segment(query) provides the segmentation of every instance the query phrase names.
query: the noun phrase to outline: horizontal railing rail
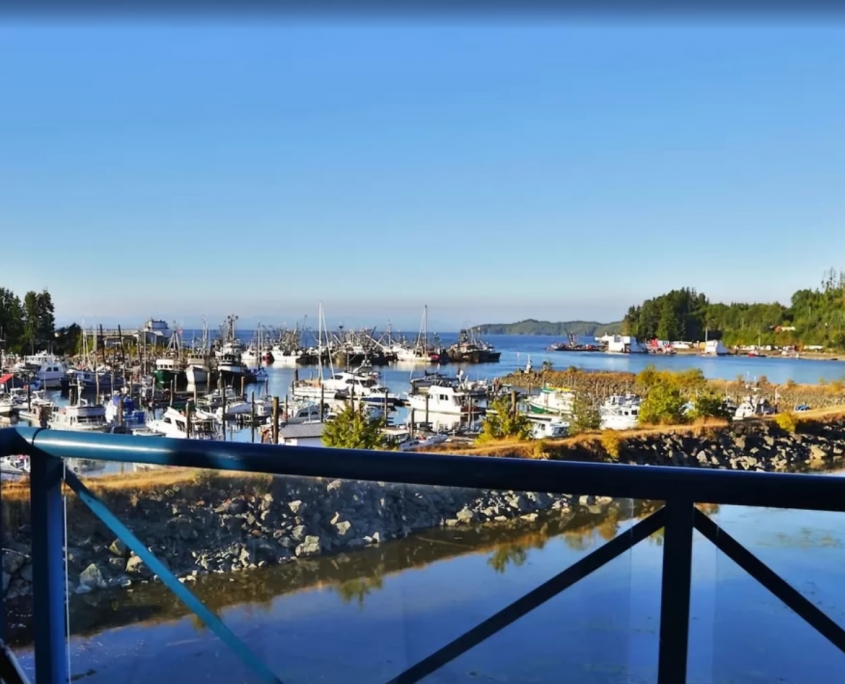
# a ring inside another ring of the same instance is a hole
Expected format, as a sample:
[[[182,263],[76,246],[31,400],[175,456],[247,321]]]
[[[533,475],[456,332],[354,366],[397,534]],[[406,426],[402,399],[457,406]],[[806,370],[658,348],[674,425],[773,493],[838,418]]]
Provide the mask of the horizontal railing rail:
[[[658,530],[664,529],[658,684],[683,682],[686,678],[693,529],[697,530],[837,647],[845,653],[845,631],[695,507],[699,503],[833,511],[845,511],[845,478],[806,474],[781,474],[684,467],[633,466],[616,464],[474,457],[412,452],[394,452],[263,445],[62,432],[32,428],[0,429],[0,455],[30,455],[33,552],[33,593],[35,628],[35,667],[38,684],[63,684],[67,679],[63,552],[64,510],[61,501],[63,482],[125,543],[155,569],[162,581],[265,682],[281,681],[143,545],[79,479],[64,468],[63,461],[70,458],[298,476],[498,490],[591,495],[664,501],[665,506],[524,596],[390,680],[392,684],[408,684],[419,681],[606,564]],[[0,641],[0,680],[24,681],[12,654]]]
[[[19,453],[67,458],[88,458],[114,462],[178,466],[281,475],[315,477],[485,489],[597,495],[618,498],[662,500],[675,496],[701,503],[845,512],[845,481],[820,475],[704,469],[693,467],[624,465],[620,464],[462,456],[434,453],[355,450],[286,446],[280,449],[257,444],[178,439],[142,439],[127,435],[87,434],[31,428],[8,428],[15,433],[7,437],[5,449],[0,442],[0,453]]]

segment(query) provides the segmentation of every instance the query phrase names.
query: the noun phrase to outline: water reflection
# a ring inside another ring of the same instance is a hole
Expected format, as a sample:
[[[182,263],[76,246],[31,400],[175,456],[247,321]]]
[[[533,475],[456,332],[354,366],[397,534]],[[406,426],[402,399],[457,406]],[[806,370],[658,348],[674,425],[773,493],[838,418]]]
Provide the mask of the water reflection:
[[[346,604],[355,604],[362,608],[372,594],[383,589],[386,576],[469,554],[486,554],[486,564],[497,574],[525,565],[531,552],[542,550],[551,538],[561,537],[568,549],[586,551],[615,536],[625,522],[647,515],[660,507],[662,503],[622,500],[603,506],[576,506],[566,513],[548,512],[533,520],[518,520],[470,527],[431,530],[416,536],[351,553],[299,559],[286,564],[249,571],[198,577],[192,588],[211,610],[220,615],[227,606],[237,605],[269,614],[276,598],[314,588],[331,590]],[[169,590],[157,583],[135,585],[128,591],[121,589],[72,596],[70,602],[72,633],[78,635],[89,635],[105,629],[136,623],[151,627],[190,614],[198,630],[204,627]],[[18,644],[30,643],[33,634],[26,624],[10,625],[12,641]],[[19,613],[15,622],[25,622]]]

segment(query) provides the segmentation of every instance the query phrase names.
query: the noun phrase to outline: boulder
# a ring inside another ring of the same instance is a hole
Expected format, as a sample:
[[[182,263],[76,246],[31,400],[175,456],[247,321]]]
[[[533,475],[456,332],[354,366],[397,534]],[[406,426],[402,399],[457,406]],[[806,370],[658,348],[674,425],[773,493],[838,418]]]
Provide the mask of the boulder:
[[[124,558],[128,556],[130,552],[128,548],[124,542],[119,539],[115,539],[109,547],[109,551],[115,556],[120,558]]]
[[[467,507],[466,506],[455,515],[459,522],[466,524],[473,522],[475,520],[476,514]]]
[[[139,556],[133,554],[126,562],[125,568],[125,572],[130,575],[139,575],[145,577],[149,577],[153,574]]]
[[[335,528],[337,532],[338,537],[344,538],[350,535],[352,527],[352,524],[348,521],[340,521],[335,524]]]
[[[28,557],[22,553],[7,548],[2,551],[3,556],[2,561],[2,571],[12,575],[17,572],[27,561]]]
[[[305,536],[305,526],[300,524],[296,526],[292,529],[290,534],[291,538],[297,541],[302,541]]]
[[[301,515],[306,505],[300,500],[296,500],[288,503],[289,508],[291,512],[295,515]]]
[[[305,537],[303,542],[296,547],[295,552],[297,556],[304,556],[315,555],[319,553],[321,548],[320,543],[320,538],[317,536],[309,535]]]
[[[79,575],[79,580],[80,586],[86,586],[92,589],[97,588],[99,589],[107,587],[107,583],[100,568],[96,564],[92,563]]]

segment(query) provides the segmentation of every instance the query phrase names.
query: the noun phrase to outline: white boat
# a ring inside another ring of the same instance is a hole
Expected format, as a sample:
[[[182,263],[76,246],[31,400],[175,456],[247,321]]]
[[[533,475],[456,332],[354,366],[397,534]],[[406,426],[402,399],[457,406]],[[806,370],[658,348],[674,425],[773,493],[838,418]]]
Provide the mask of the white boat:
[[[636,428],[639,423],[639,411],[641,403],[640,398],[633,395],[615,395],[606,400],[600,407],[600,427],[604,430],[627,430]]]
[[[44,352],[24,357],[22,361],[16,365],[16,369],[32,373],[42,388],[54,388],[61,385],[61,381],[67,377],[68,369],[65,363],[60,359],[54,355]]]
[[[150,430],[169,438],[188,438],[188,419],[185,414],[172,407],[168,407],[160,419],[151,420],[147,422],[147,426]],[[217,439],[218,432],[216,423],[213,417],[206,413],[197,411],[191,415],[191,439],[199,439],[210,440]]]
[[[526,402],[530,413],[545,415],[571,415],[573,412],[575,393],[569,389],[546,385],[540,391],[538,395],[529,397]]]
[[[569,434],[570,423],[556,419],[546,420],[540,419],[538,420],[532,420],[532,437],[535,439],[560,439],[565,437]]]
[[[746,396],[736,409],[733,419],[739,420],[773,414],[774,411],[769,402],[756,394]]]
[[[401,451],[411,451],[432,446],[446,442],[448,438],[448,436],[439,432],[429,436],[420,435],[408,438],[398,443],[398,449]]]
[[[408,395],[408,402],[411,409],[423,412],[427,410],[431,413],[461,415],[469,413],[473,398],[471,394],[450,386],[431,386],[426,395]],[[477,407],[477,411],[481,412]]]
[[[48,424],[51,429],[59,430],[93,432],[105,432],[109,427],[105,415],[105,408],[102,404],[90,403],[84,399],[80,399],[79,403],[75,405],[62,407],[53,412]]]
[[[8,418],[17,413],[21,405],[17,397],[11,394],[0,395],[0,417]]]

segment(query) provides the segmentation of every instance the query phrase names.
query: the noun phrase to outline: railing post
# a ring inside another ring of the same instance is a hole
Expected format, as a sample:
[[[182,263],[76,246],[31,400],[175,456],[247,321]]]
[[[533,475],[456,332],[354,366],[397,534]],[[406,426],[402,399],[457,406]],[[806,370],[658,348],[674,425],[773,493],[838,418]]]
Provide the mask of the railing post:
[[[666,500],[666,517],[663,553],[658,684],[682,684],[686,681],[688,646],[692,551],[692,537],[695,507],[691,500],[683,498]]]
[[[35,671],[38,684],[66,684],[68,679],[66,648],[65,580],[63,555],[65,522],[62,496],[63,464],[61,459],[41,453],[31,456],[31,491],[30,495],[32,528],[33,606],[35,632]]]

